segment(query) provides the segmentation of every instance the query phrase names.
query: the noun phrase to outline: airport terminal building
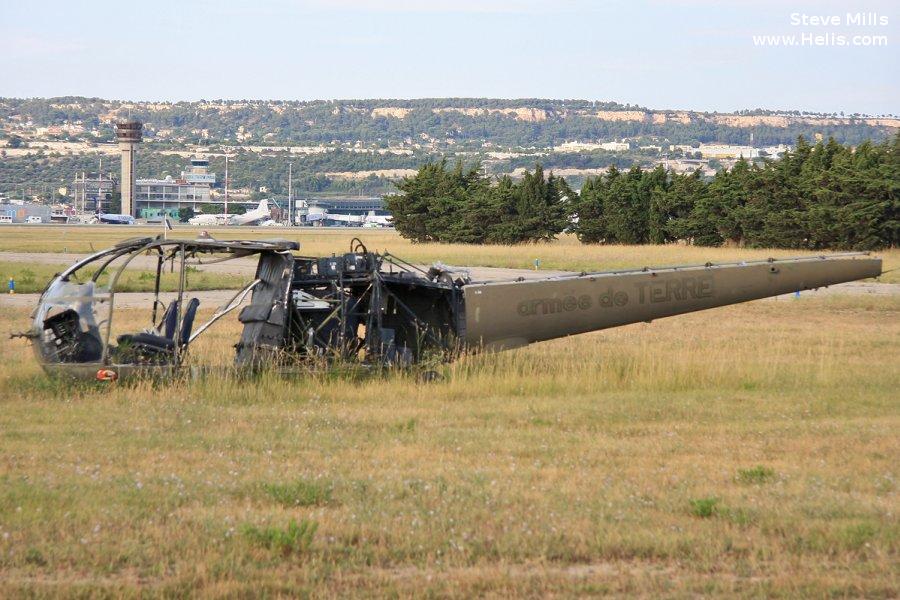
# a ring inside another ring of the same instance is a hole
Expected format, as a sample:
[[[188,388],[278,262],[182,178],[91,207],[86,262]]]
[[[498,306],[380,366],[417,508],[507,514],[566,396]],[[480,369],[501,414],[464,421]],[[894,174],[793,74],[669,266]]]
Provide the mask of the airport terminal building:
[[[308,208],[313,209],[325,210],[329,213],[337,214],[358,215],[367,215],[370,211],[374,211],[379,215],[385,215],[389,214],[384,209],[384,203],[382,198],[378,197],[370,198],[345,198],[311,199],[306,201]]]
[[[209,172],[209,162],[207,158],[196,157],[191,159],[190,169],[182,172],[178,179],[168,176],[163,179],[136,179],[134,199],[137,218],[150,218],[160,216],[164,213],[177,219],[180,208],[191,208],[196,213],[201,211],[200,206],[211,202],[211,189],[216,180],[216,175]]]

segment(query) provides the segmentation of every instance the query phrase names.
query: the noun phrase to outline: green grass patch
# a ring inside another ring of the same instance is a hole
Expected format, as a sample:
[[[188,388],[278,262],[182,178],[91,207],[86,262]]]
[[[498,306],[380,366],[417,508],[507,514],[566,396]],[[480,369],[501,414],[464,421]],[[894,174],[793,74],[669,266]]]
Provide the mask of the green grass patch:
[[[758,485],[766,483],[774,479],[776,474],[774,470],[770,468],[760,465],[751,468],[738,470],[736,479],[739,483],[746,484],[754,484]]]
[[[252,542],[258,545],[277,552],[284,556],[302,554],[308,551],[313,541],[318,525],[315,521],[303,520],[299,522],[291,520],[285,529],[271,526],[261,528],[253,525],[244,525],[243,534]]]
[[[848,526],[840,530],[837,537],[843,547],[849,550],[856,551],[862,550],[866,545],[871,543],[876,538],[878,531],[874,525],[868,522],[864,522]]]
[[[270,483],[263,484],[262,488],[265,494],[275,501],[287,507],[298,506],[323,506],[332,502],[332,484],[316,481],[301,480],[284,484]]]
[[[38,566],[44,566],[48,563],[42,552],[36,548],[32,547],[27,550],[25,554],[24,559],[27,564]]]
[[[719,509],[719,499],[712,497],[706,497],[708,498],[691,499],[689,502],[690,512],[693,516],[701,518],[709,518],[717,514]]]

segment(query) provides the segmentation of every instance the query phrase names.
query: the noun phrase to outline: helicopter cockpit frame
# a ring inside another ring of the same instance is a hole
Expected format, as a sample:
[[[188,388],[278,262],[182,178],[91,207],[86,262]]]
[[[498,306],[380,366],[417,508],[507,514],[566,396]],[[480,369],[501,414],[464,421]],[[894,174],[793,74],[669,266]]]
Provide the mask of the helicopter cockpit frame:
[[[38,360],[48,372],[110,380],[136,373],[161,374],[173,372],[182,365],[191,343],[214,323],[240,306],[245,298],[265,282],[257,276],[238,290],[203,324],[193,326],[200,300],[191,297],[186,285],[189,270],[198,266],[257,256],[292,264],[292,251],[300,249],[296,242],[282,240],[258,241],[181,240],[148,237],[129,239],[77,262],[50,281],[32,315],[32,326],[27,335],[32,338]],[[123,275],[140,255],[156,258],[150,322],[148,328],[113,336],[116,300],[123,286]],[[173,299],[167,303],[162,300],[161,284],[166,267],[177,279]]]

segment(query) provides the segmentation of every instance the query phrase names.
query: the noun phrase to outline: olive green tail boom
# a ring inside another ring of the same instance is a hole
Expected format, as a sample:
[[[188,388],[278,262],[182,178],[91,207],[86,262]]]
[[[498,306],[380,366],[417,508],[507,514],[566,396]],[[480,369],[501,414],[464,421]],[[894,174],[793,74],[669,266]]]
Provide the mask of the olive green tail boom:
[[[545,340],[717,307],[878,276],[882,271],[882,261],[865,253],[847,253],[824,256],[721,264],[657,268],[584,274],[536,280],[476,283],[464,286],[465,310],[465,337],[467,344],[489,350],[507,349]]]

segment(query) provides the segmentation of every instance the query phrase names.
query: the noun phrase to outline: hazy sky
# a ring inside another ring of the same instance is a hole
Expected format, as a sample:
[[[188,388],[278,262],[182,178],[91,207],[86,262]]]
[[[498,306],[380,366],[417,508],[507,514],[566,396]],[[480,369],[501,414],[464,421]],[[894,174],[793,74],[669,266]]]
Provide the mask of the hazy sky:
[[[295,99],[457,97],[526,97],[610,100],[652,107],[726,111],[749,107],[900,114],[900,1],[760,0],[749,1],[661,0],[582,1],[578,0],[294,0],[154,0],[150,1],[0,0],[0,95],[21,97],[75,95],[128,99],[188,100],[226,98]],[[885,35],[888,45],[877,47],[849,46],[755,47],[752,35]],[[791,15],[837,16],[841,25],[791,25]],[[888,25],[846,25],[847,13],[874,13]]]

